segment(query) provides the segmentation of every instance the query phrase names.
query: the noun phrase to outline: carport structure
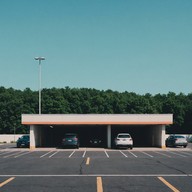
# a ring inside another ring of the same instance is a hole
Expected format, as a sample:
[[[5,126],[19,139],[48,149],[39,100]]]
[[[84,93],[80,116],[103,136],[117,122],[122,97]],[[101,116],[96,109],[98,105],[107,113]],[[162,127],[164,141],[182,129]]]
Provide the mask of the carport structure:
[[[30,149],[34,149],[37,147],[54,147],[59,145],[64,134],[68,132],[74,132],[80,134],[80,141],[82,146],[87,147],[88,141],[90,137],[100,137],[104,142],[104,147],[111,148],[114,138],[116,134],[124,132],[128,132],[133,136],[134,146],[149,147],[158,147],[165,148],[165,126],[173,123],[173,114],[22,114],[22,125],[30,125]]]

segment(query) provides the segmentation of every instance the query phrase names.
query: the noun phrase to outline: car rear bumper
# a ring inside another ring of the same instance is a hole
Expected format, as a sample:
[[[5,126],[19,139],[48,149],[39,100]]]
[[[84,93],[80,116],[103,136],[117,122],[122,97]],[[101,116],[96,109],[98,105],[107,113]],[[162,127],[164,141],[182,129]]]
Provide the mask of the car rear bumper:
[[[17,147],[29,147],[31,145],[28,143],[17,143]]]
[[[133,144],[128,144],[116,143],[115,146],[115,148],[131,148],[132,149],[133,148]]]
[[[78,147],[79,145],[79,143],[77,142],[62,142],[62,147],[71,147],[69,146],[74,147]]]
[[[121,146],[125,145],[129,146],[133,145],[133,142],[125,142],[119,141],[114,143],[116,144],[114,145],[123,145]]]

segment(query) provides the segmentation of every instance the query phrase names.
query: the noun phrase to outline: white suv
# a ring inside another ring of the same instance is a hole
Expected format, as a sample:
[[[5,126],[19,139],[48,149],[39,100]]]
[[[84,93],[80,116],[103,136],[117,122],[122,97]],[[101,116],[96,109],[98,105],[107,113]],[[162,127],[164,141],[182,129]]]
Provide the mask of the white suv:
[[[128,133],[119,133],[115,139],[114,142],[114,144],[116,148],[120,147],[124,147],[132,149],[133,147],[133,140],[130,134]]]

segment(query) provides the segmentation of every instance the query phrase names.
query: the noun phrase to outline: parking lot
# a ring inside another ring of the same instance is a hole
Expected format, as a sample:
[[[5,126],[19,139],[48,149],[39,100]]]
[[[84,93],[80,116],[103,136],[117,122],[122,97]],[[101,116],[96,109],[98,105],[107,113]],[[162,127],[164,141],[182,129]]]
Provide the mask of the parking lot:
[[[39,149],[31,151],[28,149],[22,149],[1,147],[0,152],[0,191],[10,192],[14,191],[18,191],[22,192],[27,191],[43,191],[47,192],[51,191],[58,192],[63,191],[70,192],[74,191],[83,192],[109,192],[140,191],[144,192],[157,191],[183,191],[187,192],[192,190],[192,168],[191,164],[192,160],[192,150],[189,148],[185,149],[181,148],[155,149],[139,148],[131,150],[116,150],[91,148],[69,149]]]
[[[192,151],[188,150],[181,150],[183,149],[177,150],[127,150],[121,149],[117,150],[101,149],[97,149],[91,148],[93,149],[59,149],[37,150],[18,149],[12,150],[1,150],[0,153],[0,159],[11,159],[11,158],[15,159],[20,158],[25,159],[38,158],[43,159],[47,158],[52,159],[50,158],[54,159],[79,158],[94,158],[92,159],[99,158],[151,158],[182,158],[187,158],[192,156]]]

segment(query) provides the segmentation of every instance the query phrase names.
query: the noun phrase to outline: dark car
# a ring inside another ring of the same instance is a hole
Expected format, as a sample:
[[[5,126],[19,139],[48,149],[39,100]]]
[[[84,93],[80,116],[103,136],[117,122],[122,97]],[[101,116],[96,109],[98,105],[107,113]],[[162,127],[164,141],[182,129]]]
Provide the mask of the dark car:
[[[30,139],[29,135],[24,135],[18,139],[16,143],[16,144],[18,148],[23,147],[29,147],[30,143]]]
[[[90,138],[89,144],[90,142],[90,146],[97,147],[101,146],[102,144],[102,140],[98,138],[92,138],[91,140]]]
[[[168,146],[172,147],[183,146],[185,148],[186,148],[188,144],[187,140],[184,136],[180,135],[173,135],[169,136],[166,140],[166,147],[170,147]]]
[[[62,145],[61,143],[62,147],[63,148],[70,147],[74,147],[78,149],[80,144],[78,136],[76,133],[68,133],[66,134],[65,134],[62,140]]]

